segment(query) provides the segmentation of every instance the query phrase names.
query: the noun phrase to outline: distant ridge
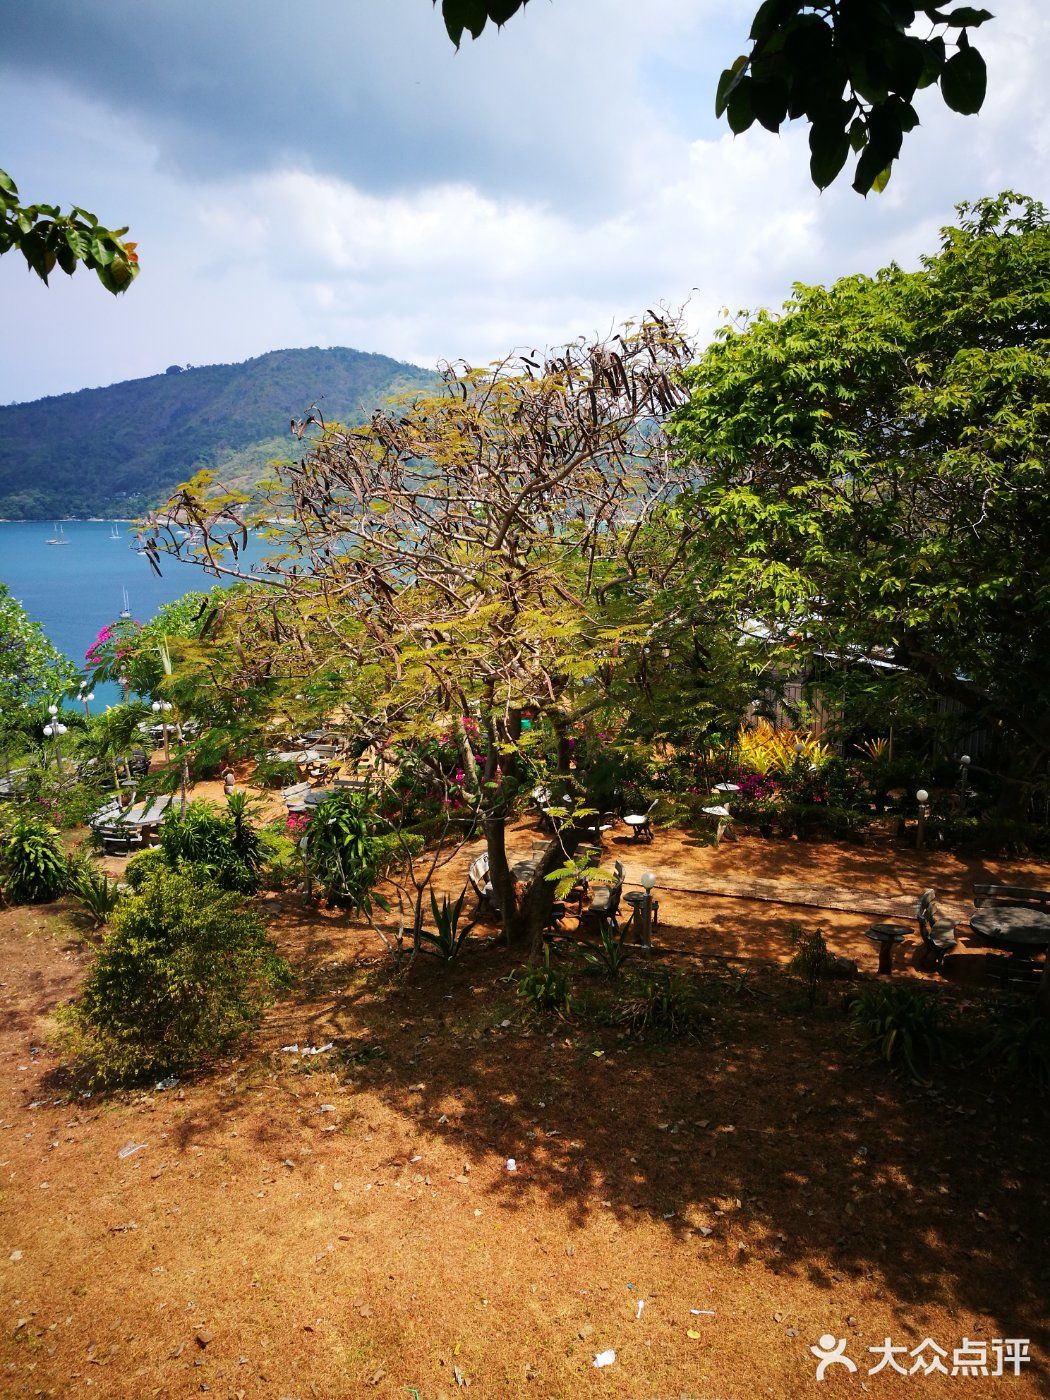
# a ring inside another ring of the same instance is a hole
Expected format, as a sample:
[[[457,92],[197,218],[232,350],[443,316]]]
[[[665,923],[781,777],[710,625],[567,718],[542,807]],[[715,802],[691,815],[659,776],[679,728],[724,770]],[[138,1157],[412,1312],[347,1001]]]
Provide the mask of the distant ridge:
[[[0,517],[15,519],[127,516],[164,500],[174,486],[202,467],[219,468],[224,479],[243,485],[259,477],[268,459],[292,454],[296,446],[288,431],[289,421],[317,403],[327,419],[360,423],[391,396],[432,384],[435,376],[424,369],[383,356],[340,347],[321,348],[276,350],[240,363],[191,367],[171,366],[165,373],[0,408]]]

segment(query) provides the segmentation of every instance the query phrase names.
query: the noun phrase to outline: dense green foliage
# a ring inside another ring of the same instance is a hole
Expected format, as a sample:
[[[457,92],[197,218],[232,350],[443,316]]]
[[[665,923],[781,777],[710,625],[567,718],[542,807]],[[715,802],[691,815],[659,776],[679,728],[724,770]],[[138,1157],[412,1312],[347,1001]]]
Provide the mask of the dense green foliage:
[[[265,860],[265,848],[261,837],[250,823],[244,794],[232,794],[225,812],[204,802],[192,802],[183,813],[177,809],[169,811],[160,831],[160,850],[168,866],[174,870],[190,867],[223,889],[253,894],[259,888],[261,868]]]
[[[940,0],[762,0],[750,29],[751,48],[722,73],[715,98],[716,115],[725,116],[734,134],[747,130],[756,121],[775,133],[790,119],[805,117],[810,125],[811,177],[820,189],[830,184],[842,170],[851,150],[859,154],[853,187],[862,194],[884,187],[905,135],[920,123],[912,103],[918,89],[938,84],[945,104],[957,113],[973,114],[983,106],[987,79],[985,61],[970,41],[970,31],[993,17],[989,11],[965,4],[949,10]],[[466,32],[478,39],[488,22],[501,26],[529,0],[441,0],[442,15],[451,40],[458,46]]]
[[[59,897],[66,887],[68,863],[56,829],[43,821],[19,814],[0,834],[0,888],[7,899],[16,904],[49,902]]]
[[[407,849],[408,836],[385,830],[368,799],[351,792],[334,793],[317,807],[309,824],[307,846],[310,869],[322,885],[329,900],[370,915],[374,906],[387,907],[386,899],[375,894],[375,887]]]
[[[49,702],[58,699],[75,684],[76,668],[46,638],[40,625],[30,620],[21,604],[13,598],[5,585],[0,582],[0,744],[4,733],[12,733],[24,720],[20,712],[28,704],[42,701],[41,714]]]
[[[881,983],[864,988],[852,999],[849,1011],[853,1037],[862,1048],[876,1054],[894,1069],[906,1070],[913,1078],[921,1080],[931,1068],[947,1057],[952,1029],[950,1016],[940,998],[910,986]]]
[[[78,1000],[62,1010],[70,1051],[99,1083],[127,1082],[148,1074],[190,1067],[256,1028],[263,1012],[289,980],[289,967],[276,951],[260,916],[237,895],[220,889],[194,871],[160,871],[118,908]]]
[[[759,650],[797,675],[802,664],[882,663],[883,694],[905,675],[923,691],[927,716],[941,699],[963,707],[971,723],[1001,735],[1020,775],[1042,776],[1050,753],[1050,524],[1045,507],[1050,406],[1050,228],[1043,206],[1010,194],[961,208],[960,225],[944,229],[941,250],[911,274],[893,266],[873,277],[849,277],[830,287],[798,287],[782,315],[760,314],[714,343],[688,375],[692,398],[673,426],[681,456],[707,476],[690,500],[696,524],[693,553],[697,595],[748,629],[761,622]]]
[[[0,517],[45,518],[50,516],[124,514],[160,501],[180,481],[202,468],[231,467],[229,456],[287,433],[289,422],[317,403],[327,419],[359,423],[391,395],[427,383],[426,372],[385,357],[342,348],[275,351],[240,364],[197,367],[21,404],[0,407]]]
[[[0,255],[12,251],[20,251],[31,271],[46,283],[56,267],[71,276],[80,265],[93,270],[107,291],[117,295],[127,289],[139,272],[135,243],[123,240],[128,228],[111,230],[101,226],[95,216],[82,208],[74,207],[65,215],[57,205],[23,205],[14,180],[0,169]]]

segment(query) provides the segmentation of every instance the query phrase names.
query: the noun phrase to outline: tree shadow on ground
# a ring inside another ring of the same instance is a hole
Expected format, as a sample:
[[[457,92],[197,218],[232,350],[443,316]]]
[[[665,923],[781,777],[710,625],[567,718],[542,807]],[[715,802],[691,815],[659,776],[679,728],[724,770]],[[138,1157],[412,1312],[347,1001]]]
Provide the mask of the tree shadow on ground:
[[[758,1262],[775,1274],[800,1275],[831,1293],[843,1279],[866,1279],[889,1292],[920,1332],[929,1306],[950,1306],[988,1320],[985,1332],[1038,1339],[1044,1357],[1050,1340],[1047,1324],[1046,1196],[1024,1188],[1045,1173],[1048,1114],[1040,1097],[984,1070],[947,1068],[930,1086],[899,1080],[851,1047],[838,991],[808,1013],[793,980],[774,970],[757,970],[743,982],[726,969],[700,973],[712,1018],[695,1039],[640,1045],[623,1040],[612,1027],[525,1014],[510,980],[515,959],[492,941],[448,968],[424,957],[393,978],[383,962],[357,963],[342,991],[318,1004],[305,994],[280,1009],[279,1032],[333,1042],[353,1088],[372,1091],[403,1118],[412,1137],[450,1143],[474,1167],[500,1209],[517,1213],[550,1204],[581,1229],[607,1211],[622,1222],[646,1213],[679,1239],[739,1264]],[[509,1157],[518,1163],[514,1174],[501,1169]],[[375,1060],[358,1051],[377,1046]]]

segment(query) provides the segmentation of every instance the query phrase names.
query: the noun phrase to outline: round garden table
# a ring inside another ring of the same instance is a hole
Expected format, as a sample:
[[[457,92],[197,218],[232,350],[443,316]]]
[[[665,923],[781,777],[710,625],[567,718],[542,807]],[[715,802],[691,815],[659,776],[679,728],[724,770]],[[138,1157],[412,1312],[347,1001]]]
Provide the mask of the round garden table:
[[[879,953],[878,974],[892,975],[892,959],[894,947],[905,940],[909,931],[898,924],[885,923],[874,926],[865,931],[865,936],[879,945]]]
[[[971,928],[987,942],[1014,954],[1030,956],[1047,949],[1050,944],[1050,912],[1035,907],[1003,905],[980,910],[970,918]]]

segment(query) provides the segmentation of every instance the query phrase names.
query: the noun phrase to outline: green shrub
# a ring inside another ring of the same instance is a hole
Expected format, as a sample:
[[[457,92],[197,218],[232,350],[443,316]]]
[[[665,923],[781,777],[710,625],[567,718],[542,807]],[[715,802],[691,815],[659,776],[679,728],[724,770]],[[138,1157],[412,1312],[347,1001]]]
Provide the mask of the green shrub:
[[[118,908],[78,1000],[59,1010],[67,1048],[96,1084],[118,1084],[195,1065],[257,1027],[264,1010],[291,978],[288,965],[278,954],[261,918],[238,896],[203,878],[193,868],[153,871],[138,893],[126,898]]]
[[[525,1000],[533,1010],[568,1015],[572,1008],[571,980],[566,970],[551,963],[549,946],[545,945],[541,962],[522,969],[517,978],[517,994]]]
[[[295,841],[281,830],[264,829],[260,834],[264,858],[262,873],[262,884],[265,889],[277,891],[303,880],[303,858]]]
[[[132,890],[139,890],[152,873],[167,867],[163,851],[158,847],[138,852],[128,858],[124,871],[124,882],[130,886]]]
[[[6,898],[16,904],[49,902],[59,897],[67,887],[68,863],[56,829],[48,823],[19,814],[7,827],[0,841],[0,881]]]
[[[936,997],[903,985],[879,985],[865,988],[851,1000],[849,1011],[854,1039],[863,1049],[875,1052],[894,1069],[904,1068],[915,1080],[924,1081],[923,1071],[946,1058],[954,1027],[942,1004]]]
[[[275,789],[293,785],[299,781],[298,766],[293,762],[263,757],[259,759],[251,776],[251,782],[256,786],[268,789]]]
[[[637,978],[620,1007],[618,1019],[630,1034],[638,1038],[674,1039],[697,1034],[710,1017],[694,986],[681,974],[662,970]]]
[[[261,842],[247,819],[246,809],[239,818],[203,802],[192,802],[184,812],[169,809],[160,830],[160,849],[168,866],[175,870],[187,865],[196,866],[202,874],[222,888],[242,893],[254,893],[260,886]]]
[[[1033,1003],[1022,1004],[1008,1003],[995,1012],[990,1022],[988,1039],[978,1058],[1003,1065],[1012,1078],[1026,1079],[1044,1086],[1050,1084],[1050,1019]]]
[[[788,965],[789,970],[800,976],[806,984],[810,1007],[814,1005],[820,980],[834,975],[837,961],[829,951],[821,927],[808,931],[799,923],[795,922],[788,926],[788,938],[794,953]]]
[[[374,894],[375,887],[397,859],[397,835],[377,832],[378,820],[368,797],[353,792],[340,792],[319,804],[310,822],[307,842],[308,860],[315,876],[322,885],[330,902],[370,915],[374,904],[385,909],[389,907],[385,900]]]

